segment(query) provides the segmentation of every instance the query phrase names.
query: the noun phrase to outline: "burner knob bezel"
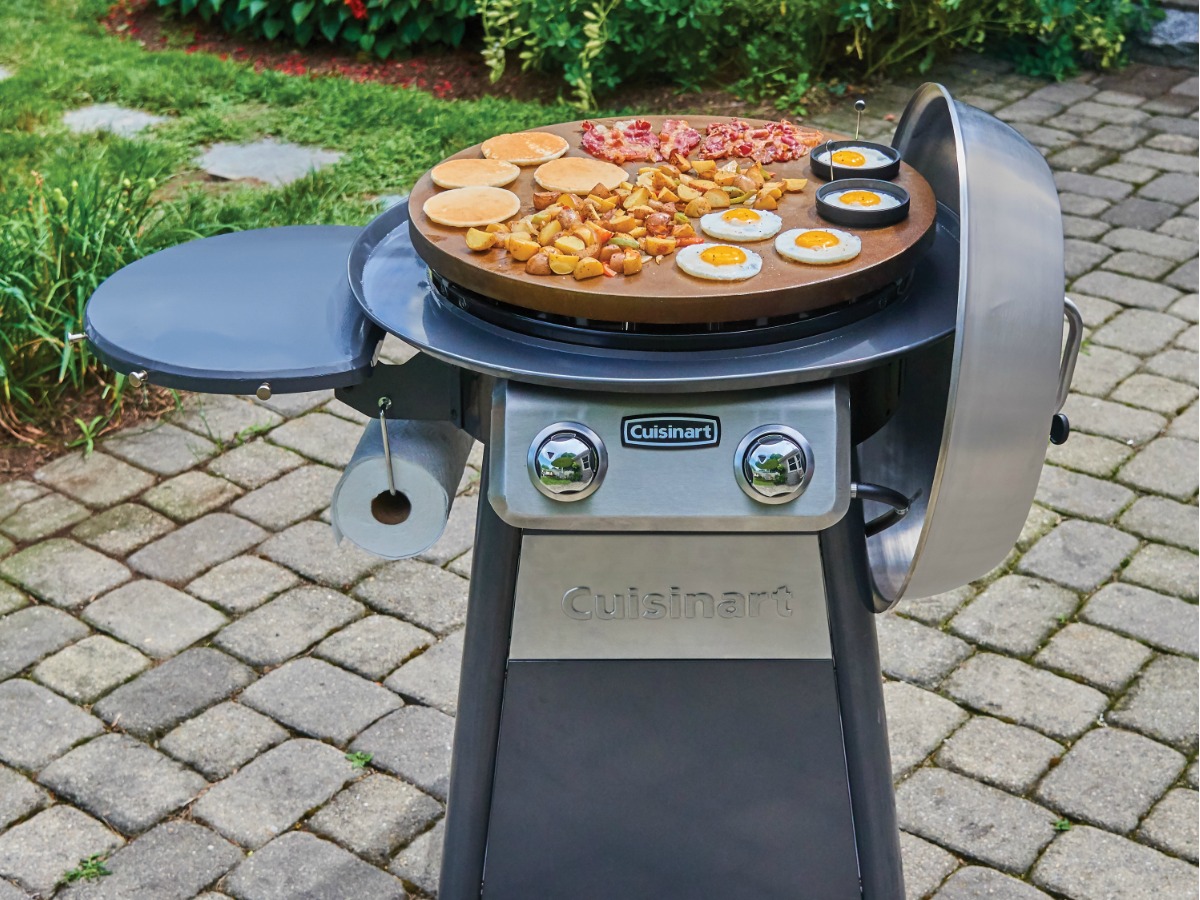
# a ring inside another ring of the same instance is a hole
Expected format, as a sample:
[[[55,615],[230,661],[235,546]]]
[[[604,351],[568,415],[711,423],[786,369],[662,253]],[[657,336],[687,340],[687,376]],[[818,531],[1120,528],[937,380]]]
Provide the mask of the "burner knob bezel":
[[[566,421],[555,423],[539,431],[531,443],[527,458],[527,467],[532,484],[544,496],[559,502],[573,502],[585,499],[593,494],[600,486],[607,472],[608,457],[604,443],[596,433],[582,423]],[[578,483],[583,486],[575,488],[570,484],[563,484],[557,479],[549,480],[544,469],[549,460],[543,459],[543,453],[552,444],[574,446],[576,455],[589,451],[596,464],[586,468]]]
[[[796,429],[780,424],[769,424],[754,429],[745,435],[735,450],[733,462],[735,478],[745,494],[757,502],[775,505],[793,501],[804,493],[812,479],[815,463],[813,449],[808,440]],[[752,455],[755,450],[770,441],[791,449],[802,461],[802,469],[796,478],[775,486],[771,494],[755,483]]]

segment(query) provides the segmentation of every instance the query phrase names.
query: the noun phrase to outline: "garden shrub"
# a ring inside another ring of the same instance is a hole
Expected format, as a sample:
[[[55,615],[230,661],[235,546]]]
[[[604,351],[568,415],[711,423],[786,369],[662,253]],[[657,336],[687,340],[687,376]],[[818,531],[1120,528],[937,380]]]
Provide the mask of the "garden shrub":
[[[398,51],[418,45],[441,44],[456,46],[462,41],[468,20],[475,12],[475,0],[157,0],[159,5],[176,9],[184,15],[198,14],[206,21],[216,21],[225,31],[274,40],[278,39],[305,46],[316,38],[385,58]]]

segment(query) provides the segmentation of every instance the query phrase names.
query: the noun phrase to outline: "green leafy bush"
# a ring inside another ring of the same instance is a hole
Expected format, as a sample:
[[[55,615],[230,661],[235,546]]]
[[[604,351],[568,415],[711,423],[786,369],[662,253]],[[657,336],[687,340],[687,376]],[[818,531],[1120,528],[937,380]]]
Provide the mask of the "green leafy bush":
[[[157,0],[159,5],[176,9],[185,15],[197,14],[207,21],[215,21],[226,31],[274,40],[279,39],[306,46],[316,38],[386,58],[395,52],[415,45],[442,44],[457,46],[464,37],[467,21],[474,13],[474,0]]]

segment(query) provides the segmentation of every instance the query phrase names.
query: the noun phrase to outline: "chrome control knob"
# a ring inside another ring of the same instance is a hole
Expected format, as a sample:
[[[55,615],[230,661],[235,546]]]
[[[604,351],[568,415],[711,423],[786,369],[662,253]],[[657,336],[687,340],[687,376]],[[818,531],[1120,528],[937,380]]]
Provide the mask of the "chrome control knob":
[[[743,438],[735,454],[735,475],[743,491],[754,500],[765,503],[774,504],[789,502],[803,493],[811,480],[814,462],[812,449],[808,442],[798,431],[784,425],[768,425],[753,430]]]
[[[593,431],[578,423],[566,422],[553,424],[540,432],[531,444],[528,459],[529,474],[535,487],[544,495],[558,501],[579,501],[592,494],[600,485],[606,470],[606,454],[602,441]]]

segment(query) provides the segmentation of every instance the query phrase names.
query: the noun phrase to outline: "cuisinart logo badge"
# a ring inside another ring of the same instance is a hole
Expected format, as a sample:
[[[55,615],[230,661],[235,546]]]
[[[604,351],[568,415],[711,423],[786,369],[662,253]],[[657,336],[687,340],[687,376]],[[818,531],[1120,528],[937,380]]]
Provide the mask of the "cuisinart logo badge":
[[[720,420],[715,416],[675,414],[657,414],[653,415],[630,416],[622,419],[622,442],[623,446],[658,449],[680,449],[717,446],[720,441]]]
[[[561,607],[566,616],[575,620],[662,619],[734,619],[768,617],[789,618],[793,616],[793,593],[787,585],[765,591],[685,592],[675,585],[664,591],[644,592],[633,586],[624,591],[599,593],[588,586],[580,585],[569,589],[562,596]]]

